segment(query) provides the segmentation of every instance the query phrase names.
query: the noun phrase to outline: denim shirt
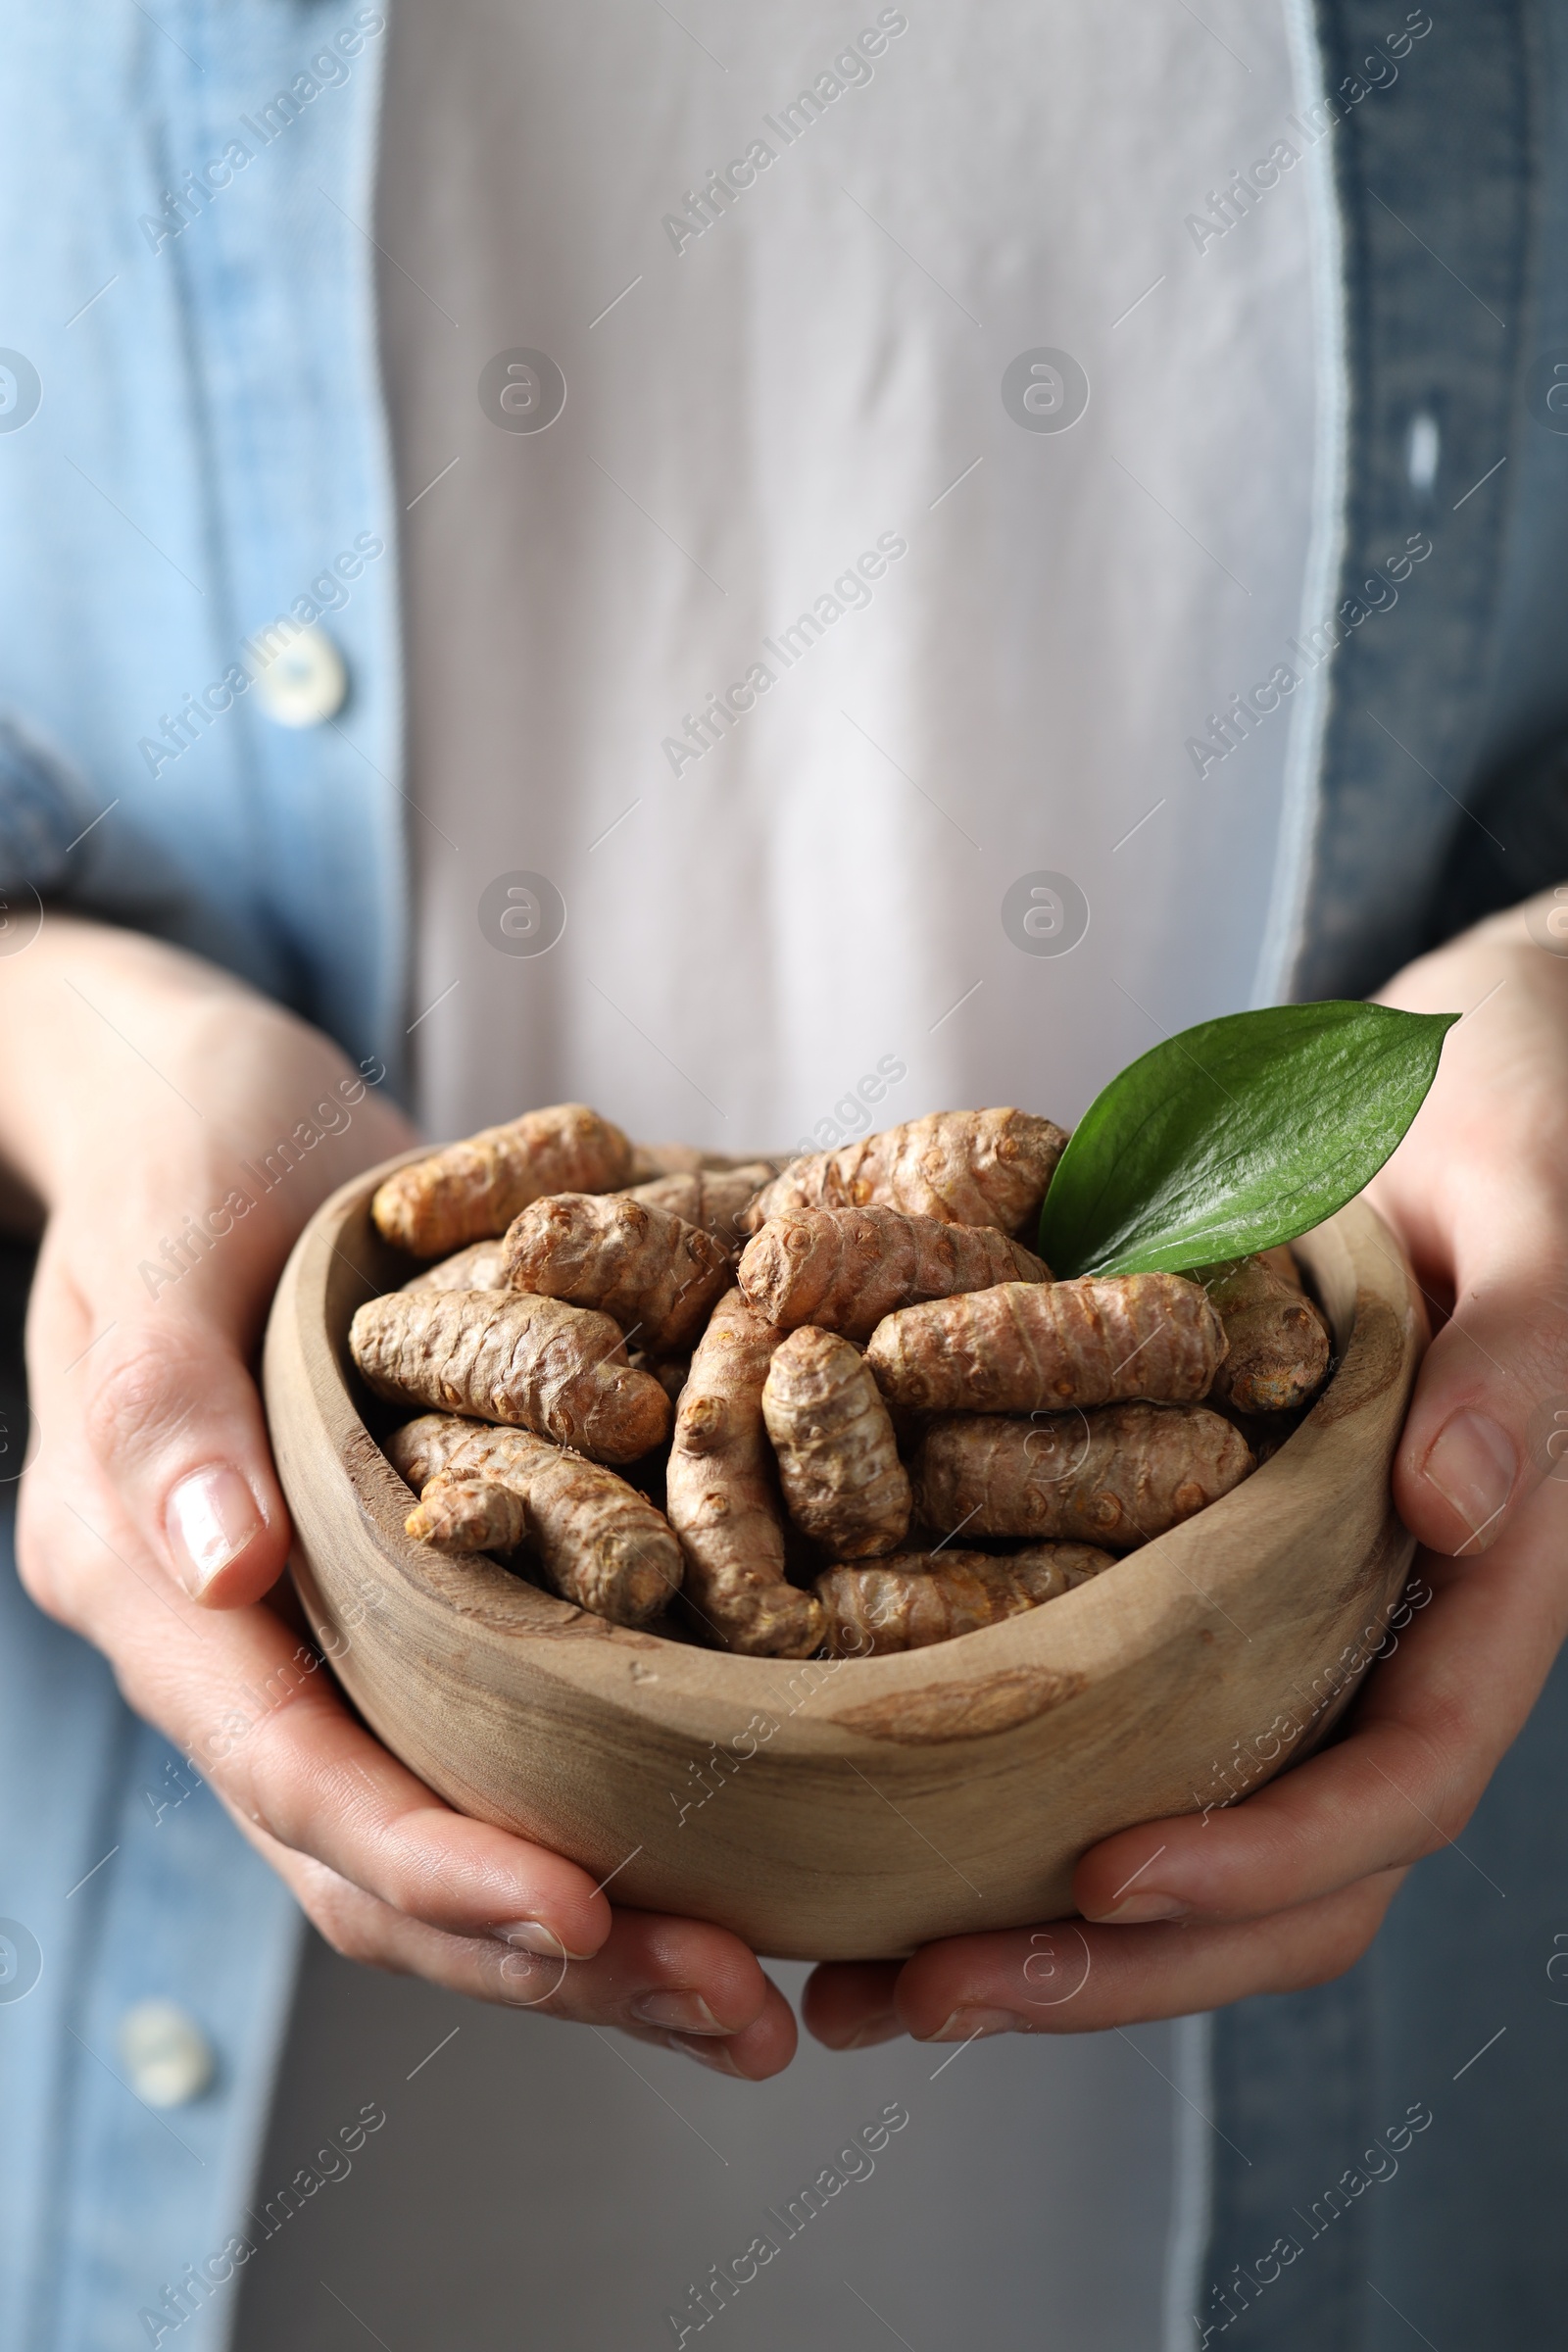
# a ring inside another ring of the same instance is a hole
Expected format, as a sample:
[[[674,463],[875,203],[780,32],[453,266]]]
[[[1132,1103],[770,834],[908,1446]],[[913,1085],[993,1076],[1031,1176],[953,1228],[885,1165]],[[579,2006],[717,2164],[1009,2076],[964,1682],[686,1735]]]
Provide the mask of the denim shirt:
[[[0,217],[0,895],[23,932],[43,896],[162,935],[228,966],[396,1072],[407,942],[395,499],[376,363],[372,200],[384,11],[332,0],[164,0],[154,16],[122,0],[23,1],[0,21],[0,79],[11,113]],[[1304,996],[1364,991],[1410,954],[1568,867],[1562,761],[1568,441],[1546,400],[1554,355],[1567,363],[1568,40],[1562,0],[1474,0],[1454,11],[1319,0],[1324,101],[1302,119],[1334,144],[1340,273],[1321,319],[1333,445],[1320,520],[1337,583],[1301,644],[1301,685],[1320,699],[1314,769],[1304,781],[1294,987]],[[157,2341],[216,2352],[228,2327],[223,2249],[239,2226],[286,2010],[299,1927],[292,1902],[169,1744],[127,1713],[99,1655],[33,1610],[10,1575],[8,1523],[0,1524],[0,2342],[11,2352],[84,2352]],[[1354,2124],[1366,2040],[1337,1991],[1294,2012],[1284,2057],[1278,2004],[1248,2003],[1216,2024],[1215,2082],[1242,2101],[1290,2069],[1304,2165]],[[115,2034],[127,2005],[156,1994],[188,2010],[217,2053],[212,2087],[186,2106],[155,2113],[128,2088]],[[254,672],[305,629],[330,640],[346,671],[347,696],[320,723],[289,727],[267,715]],[[1219,2169],[1211,2241],[1250,2257],[1280,2181]],[[1338,2341],[1363,2242],[1348,2228],[1319,2261],[1301,2343]],[[24,1419],[14,1371],[0,1404],[0,1499],[13,1492]],[[25,1261],[6,1257],[12,1349]],[[1209,2258],[1195,2238],[1194,2300]]]

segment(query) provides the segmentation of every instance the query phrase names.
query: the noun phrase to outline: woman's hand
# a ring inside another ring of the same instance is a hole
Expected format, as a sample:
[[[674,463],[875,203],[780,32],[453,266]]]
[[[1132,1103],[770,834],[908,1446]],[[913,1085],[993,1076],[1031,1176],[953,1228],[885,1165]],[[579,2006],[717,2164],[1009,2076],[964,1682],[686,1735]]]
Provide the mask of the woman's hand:
[[[1338,1976],[1366,1950],[1406,1868],[1459,1836],[1503,1753],[1521,1729],[1568,1628],[1568,957],[1546,948],[1548,898],[1491,920],[1398,975],[1383,1001],[1422,1011],[1458,1010],[1429,1101],[1370,1195],[1408,1251],[1439,1330],[1421,1368],[1395,1468],[1395,1502],[1423,1546],[1416,1565],[1435,1594],[1369,1678],[1338,1741],[1235,1808],[1129,1829],[1087,1852],[1073,1880],[1083,1925],[947,1939],[900,1966],[823,1967],[808,1986],[806,2020],[819,2039],[843,2049],[904,2033],[943,2041],[980,2033],[1087,2031],[1208,2008],[1259,1992],[1295,1989]]]
[[[796,2038],[788,2006],[736,1936],[700,1924],[612,1909],[586,1871],[537,1846],[454,1813],[362,1729],[302,1639],[282,1578],[291,1541],[252,1371],[272,1290],[294,1237],[337,1184],[416,1140],[405,1119],[376,1093],[377,1066],[355,1068],[329,1041],[220,973],[145,939],[51,914],[31,948],[0,964],[0,1155],[48,1215],[28,1317],[27,1356],[38,1446],[20,1494],[18,1562],[32,1598],[107,1653],[126,1700],[189,1756],[336,1949],[476,1996],[630,2031],[754,2080],[787,2064]]]

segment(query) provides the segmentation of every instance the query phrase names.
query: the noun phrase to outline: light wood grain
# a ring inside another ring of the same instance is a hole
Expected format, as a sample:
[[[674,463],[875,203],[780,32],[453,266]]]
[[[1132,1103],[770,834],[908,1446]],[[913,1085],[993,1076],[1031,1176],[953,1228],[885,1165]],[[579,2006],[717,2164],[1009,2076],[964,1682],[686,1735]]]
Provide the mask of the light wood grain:
[[[354,1307],[409,1271],[372,1231],[367,1207],[383,1168],[342,1189],[313,1219],[288,1263],[266,1336],[265,1386],[273,1443],[297,1532],[293,1572],[309,1617],[344,1687],[378,1737],[456,1808],[538,1838],[608,1878],[620,1901],[718,1921],[781,1958],[896,1956],[934,1936],[1068,1916],[1073,1863],[1098,1838],[1136,1822],[1219,1802],[1304,1753],[1344,1708],[1404,1583],[1412,1548],[1389,1502],[1389,1467],[1425,1334],[1417,1293],[1399,1250],[1369,1206],[1355,1201],[1298,1246],[1330,1317],[1340,1361],[1330,1385],[1298,1433],[1248,1482],[1199,1516],[1039,1610],[921,1652],[834,1663],[737,1658],[608,1626],[485,1560],[453,1561],[402,1534],[412,1497],[360,1417],[374,1412],[346,1356]]]

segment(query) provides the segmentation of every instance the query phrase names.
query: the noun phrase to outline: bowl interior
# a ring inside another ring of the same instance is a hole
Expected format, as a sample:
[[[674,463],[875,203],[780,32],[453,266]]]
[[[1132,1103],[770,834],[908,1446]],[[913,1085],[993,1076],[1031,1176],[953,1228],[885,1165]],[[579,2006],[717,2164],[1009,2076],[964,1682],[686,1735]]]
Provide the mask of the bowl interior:
[[[381,1443],[411,1410],[375,1397],[360,1377],[349,1350],[348,1334],[354,1312],[368,1298],[402,1286],[416,1263],[380,1238],[369,1215],[369,1200],[383,1176],[418,1153],[411,1152],[345,1189],[320,1268],[320,1319],[335,1374],[332,1419],[336,1444],[360,1458],[360,1485],[391,1556],[407,1572],[412,1565],[421,1582],[458,1598],[483,1589],[486,1615],[525,1637],[582,1627],[583,1611],[485,1555],[451,1559],[406,1538],[402,1523],[412,1505],[411,1492],[381,1451]],[[1309,1289],[1328,1319],[1334,1350],[1320,1404],[1332,1389],[1355,1325],[1358,1285],[1354,1259],[1335,1219],[1292,1244]],[[794,1662],[734,1656],[700,1644],[676,1626],[635,1632],[595,1618],[592,1626],[608,1642],[642,1653],[652,1643],[670,1654],[670,1662],[699,1659],[748,1679],[791,1674]],[[1148,1591],[1152,1564],[1174,1545],[1179,1529],[1129,1553],[1070,1596],[1076,1614],[1120,1611],[1130,1576]],[[920,1662],[927,1668],[989,1642],[1003,1629],[992,1626],[917,1652],[838,1662],[840,1684]],[[1232,1494],[1256,1497],[1259,1480],[1281,1485],[1280,1469],[1312,1415],[1308,1414],[1276,1454]],[[365,1438],[373,1443],[374,1460],[368,1480],[364,1475]],[[1234,1499],[1228,1495],[1201,1514],[1206,1522]],[[1052,1622],[1065,1628],[1060,1602],[1053,1604]]]

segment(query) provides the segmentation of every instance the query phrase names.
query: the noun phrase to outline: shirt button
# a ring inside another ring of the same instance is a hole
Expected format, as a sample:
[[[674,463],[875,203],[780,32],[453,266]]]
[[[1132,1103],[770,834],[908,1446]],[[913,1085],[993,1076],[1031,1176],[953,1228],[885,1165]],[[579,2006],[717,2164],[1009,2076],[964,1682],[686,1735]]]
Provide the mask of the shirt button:
[[[296,729],[318,725],[334,716],[347,697],[347,675],[342,657],[330,637],[317,627],[304,626],[286,643],[257,674],[254,689],[268,716],[280,725]]]
[[[131,2090],[151,2108],[172,2108],[193,2101],[209,2086],[215,2072],[215,2056],[207,2036],[186,2010],[168,2000],[150,1999],[130,2007],[120,2021],[117,2041]]]

